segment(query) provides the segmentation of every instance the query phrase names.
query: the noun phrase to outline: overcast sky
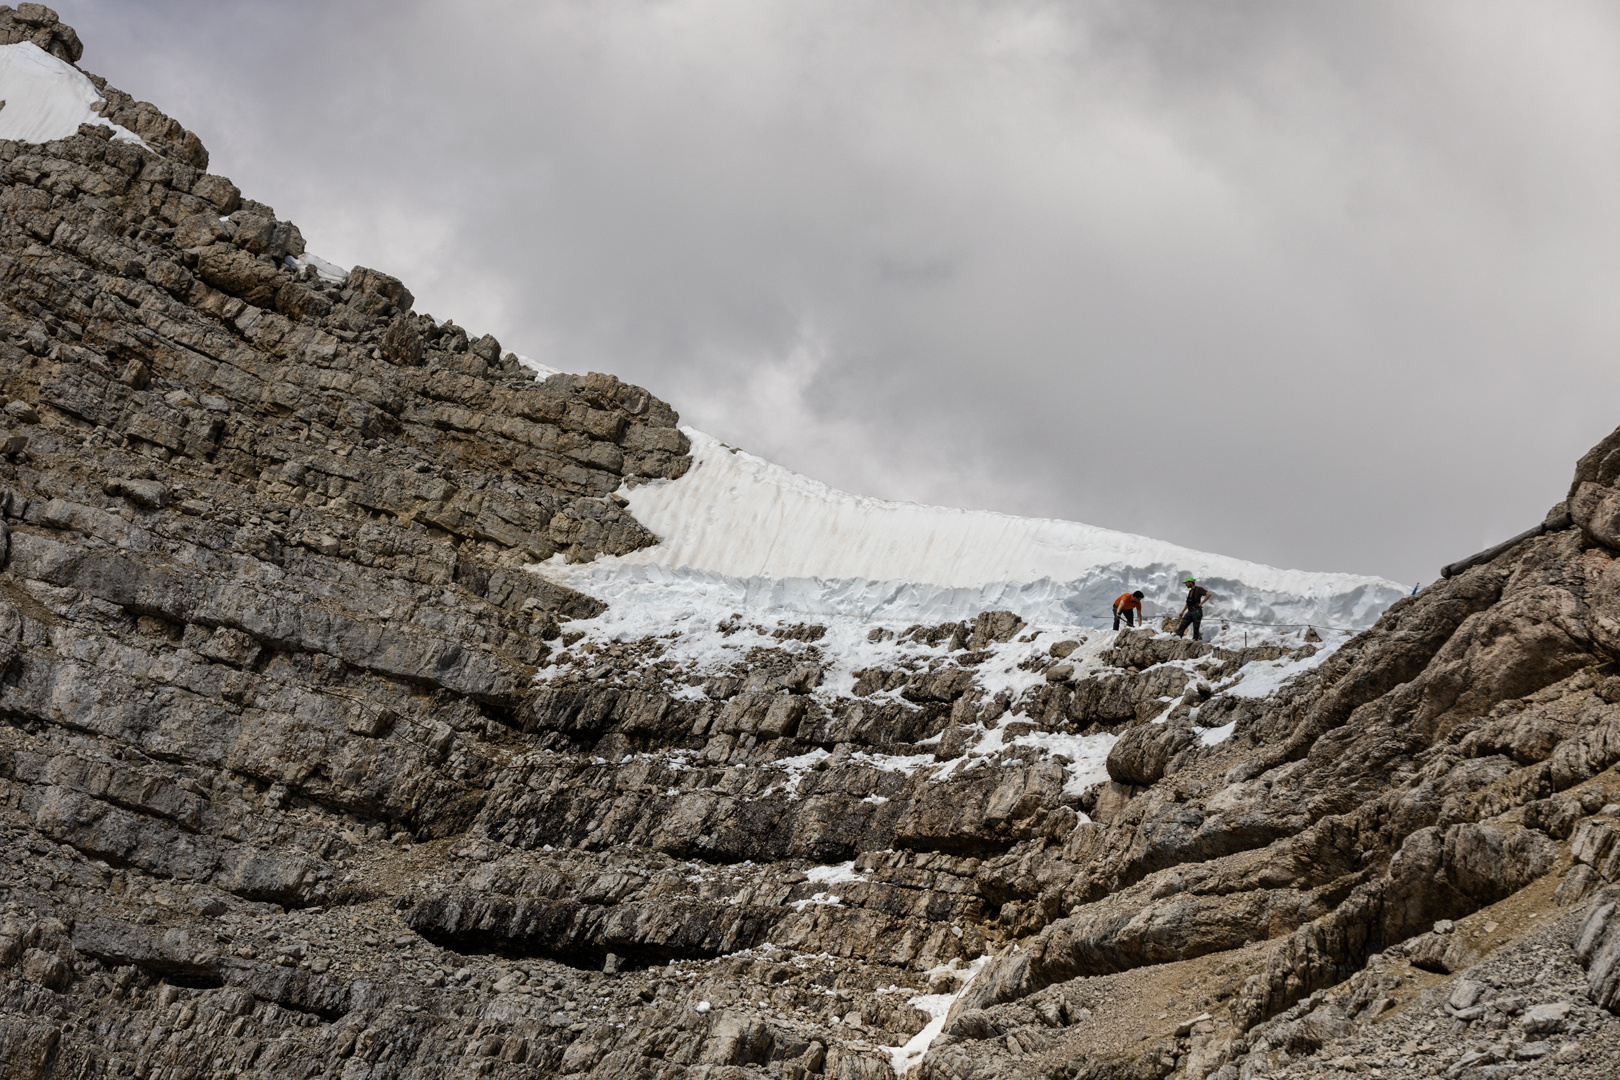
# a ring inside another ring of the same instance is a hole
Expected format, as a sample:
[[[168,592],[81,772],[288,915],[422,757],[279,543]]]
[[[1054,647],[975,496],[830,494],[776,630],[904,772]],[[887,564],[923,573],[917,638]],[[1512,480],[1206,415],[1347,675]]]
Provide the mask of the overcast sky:
[[[158,105],[202,136],[217,171],[300,226],[315,253],[402,276],[425,310],[558,368],[610,371],[671,401],[685,421],[794,469],[858,493],[1085,521],[1282,566],[1432,580],[1440,565],[1533,525],[1566,490],[1576,457],[1620,422],[1620,6],[1602,2],[1062,2],[627,0],[616,2],[63,0],[57,7],[87,43],[81,66]]]

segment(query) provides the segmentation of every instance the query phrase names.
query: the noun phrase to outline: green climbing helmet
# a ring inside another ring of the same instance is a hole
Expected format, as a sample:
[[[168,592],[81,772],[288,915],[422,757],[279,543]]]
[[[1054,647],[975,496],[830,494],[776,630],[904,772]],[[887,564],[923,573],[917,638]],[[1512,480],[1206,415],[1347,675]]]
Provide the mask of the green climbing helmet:
[[[1195,578],[1191,576],[1183,578],[1183,584],[1195,584]]]

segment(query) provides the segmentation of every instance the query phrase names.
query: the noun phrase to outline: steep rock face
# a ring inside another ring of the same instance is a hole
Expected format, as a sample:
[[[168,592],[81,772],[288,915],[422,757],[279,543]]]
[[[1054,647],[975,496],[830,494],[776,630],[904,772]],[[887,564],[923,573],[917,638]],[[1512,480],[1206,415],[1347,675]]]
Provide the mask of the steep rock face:
[[[494,340],[415,312],[408,287],[378,270],[324,276],[295,226],[206,171],[207,151],[175,121],[99,82],[108,118],[146,141],[139,148],[94,125],[48,145],[0,144],[0,856],[0,1071],[9,1076],[890,1076],[1244,1077],[1327,1068],[1399,1002],[1428,1027],[1382,1058],[1387,1077],[1545,1060],[1573,1075],[1616,1050],[1620,861],[1620,570],[1620,430],[1582,459],[1566,505],[1572,521],[1397,604],[1357,638],[1292,634],[1232,650],[1137,630],[1058,640],[1011,612],[899,629],[842,627],[731,616],[712,629],[723,649],[681,624],[626,637],[601,621],[602,605],[525,568],[553,556],[581,562],[655,542],[613,495],[625,481],[681,476],[689,448],[668,405],[608,375],[532,377]],[[79,41],[47,8],[0,9],[0,33],[74,63]],[[1577,985],[1583,1000],[1530,1000]]]
[[[947,1033],[972,1028],[967,1018],[997,1002],[1013,1001],[1072,979],[1271,940],[1250,962],[1261,969],[1230,990],[1230,1024],[1239,1032],[1350,976],[1372,956],[1409,941],[1440,920],[1455,919],[1512,895],[1559,867],[1559,844],[1573,820],[1607,802],[1609,788],[1589,789],[1580,802],[1559,803],[1561,791],[1583,788],[1617,762],[1620,690],[1602,629],[1614,551],[1598,544],[1583,510],[1579,528],[1546,535],[1392,607],[1375,628],[1340,649],[1316,674],[1266,704],[1264,716],[1239,724],[1228,749],[1178,773],[1172,804],[1155,813],[1151,793],[1130,803],[1144,812],[1129,845],[1102,846],[1087,875],[1105,874],[1145,843],[1215,826],[1239,848],[1233,817],[1258,818],[1289,831],[1276,840],[1262,827],[1253,842],[1269,842],[1259,862],[1198,846],[1190,854],[1202,864],[1152,888],[1116,889],[1117,871],[1102,893],[995,963],[957,1001]],[[1160,760],[1189,744],[1189,734],[1168,724],[1130,730],[1110,755],[1110,774],[1124,784],[1162,776]],[[1594,959],[1594,992],[1605,998],[1609,967],[1599,911],[1581,949]],[[1576,901],[1599,875],[1575,875],[1562,900]],[[1579,477],[1575,489],[1594,507],[1610,496]],[[1171,927],[1174,950],[1155,948],[1153,935]],[[1467,958],[1446,961],[1420,948],[1440,970],[1456,970]],[[1208,912],[1186,892],[1224,896]],[[1583,475],[1603,453],[1602,445],[1582,462]]]
[[[1538,770],[1493,753],[1503,741],[1537,764],[1560,745],[1544,726],[1531,730],[1519,708],[1539,691],[1556,684],[1559,704],[1595,692],[1606,700],[1620,694],[1620,687],[1590,674],[1608,661],[1591,642],[1586,597],[1610,556],[1580,549],[1578,534],[1567,532],[1535,540],[1493,563],[1394,606],[1375,628],[1345,646],[1322,666],[1314,680],[1266,704],[1266,716],[1251,725],[1240,722],[1229,749],[1200,766],[1212,799],[1187,800],[1190,804],[1247,801],[1261,792],[1243,789],[1258,780],[1267,798],[1266,816],[1294,813],[1305,827],[1286,844],[1355,848],[1355,869],[1385,864],[1398,854],[1417,859],[1414,847],[1428,843],[1438,859],[1439,842],[1422,840],[1435,820],[1479,814],[1462,804],[1448,812],[1439,794],[1450,787],[1459,797],[1485,785],[1506,786],[1517,795],[1550,794],[1531,779]],[[1162,760],[1190,738],[1166,723],[1160,731],[1137,727],[1116,745],[1109,766],[1116,780],[1137,783],[1163,774]],[[1057,959],[1037,945],[1027,978],[1042,982],[1041,965]],[[1398,940],[1412,929],[1397,922],[1387,928]],[[1286,779],[1288,805],[1279,805],[1278,779]],[[1251,743],[1270,742],[1238,757],[1245,735]],[[1444,909],[1413,916],[1417,923],[1443,916]],[[1498,719],[1492,728],[1480,730],[1480,719],[1490,713]],[[1497,800],[1484,805],[1498,816],[1508,806]],[[981,998],[992,994],[989,978],[975,992]],[[1234,763],[1221,774],[1212,769],[1222,758]],[[1557,787],[1588,778],[1586,769]]]

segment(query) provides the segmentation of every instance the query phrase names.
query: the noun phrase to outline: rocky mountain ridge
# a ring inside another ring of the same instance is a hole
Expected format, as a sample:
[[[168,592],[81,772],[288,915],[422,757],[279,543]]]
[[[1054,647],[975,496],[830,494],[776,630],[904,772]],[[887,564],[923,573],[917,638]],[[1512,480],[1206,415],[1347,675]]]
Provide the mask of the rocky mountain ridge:
[[[667,404],[608,375],[535,377],[493,339],[418,313],[404,283],[364,267],[340,276],[307,254],[298,229],[207,170],[207,150],[175,121],[98,81],[105,116],[144,144],[93,124],[46,144],[0,143],[0,820],[9,875],[0,886],[0,1060],[8,1077],[662,1077],[1138,1077],[1610,1075],[1620,1049],[1620,568],[1620,430],[1582,459],[1554,528],[1391,607],[1367,633],[1275,636],[1248,648],[1212,648],[1147,629],[1063,637],[1008,610],[936,625],[850,627],[738,614],[715,627],[625,635],[602,621],[602,604],[529,568],[632,551],[656,542],[616,497],[625,483],[683,475],[690,448]],[[83,46],[48,8],[0,8],[0,38],[76,64]]]

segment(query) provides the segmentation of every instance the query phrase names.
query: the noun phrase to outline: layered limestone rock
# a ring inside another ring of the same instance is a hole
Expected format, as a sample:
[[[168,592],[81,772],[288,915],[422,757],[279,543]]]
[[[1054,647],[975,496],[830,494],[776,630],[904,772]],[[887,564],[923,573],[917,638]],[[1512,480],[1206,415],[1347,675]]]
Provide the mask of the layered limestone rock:
[[[404,283],[364,267],[342,276],[308,255],[299,229],[207,169],[207,151],[179,123],[99,82],[105,115],[142,144],[93,125],[49,144],[0,143],[0,821],[0,1072],[7,1076],[658,1077],[1221,1077],[1346,1074],[1375,1059],[1382,1076],[1607,1075],[1620,1041],[1620,672],[1620,430],[1582,459],[1562,513],[1573,520],[1399,603],[1357,638],[1311,633],[1231,651],[1143,630],[1063,638],[1008,611],[935,626],[848,628],[745,616],[628,636],[610,631],[597,601],[548,581],[534,563],[628,552],[656,541],[614,498],[634,478],[679,478],[689,449],[667,404],[608,375],[534,377],[494,340],[418,313]],[[75,63],[78,36],[38,4],[0,9],[0,35]]]

